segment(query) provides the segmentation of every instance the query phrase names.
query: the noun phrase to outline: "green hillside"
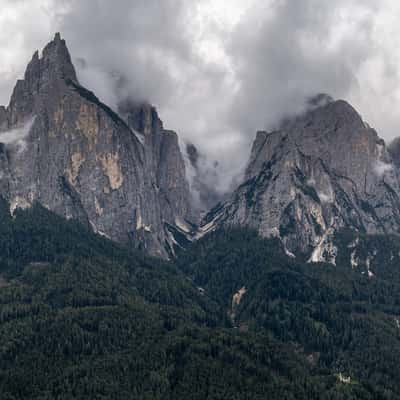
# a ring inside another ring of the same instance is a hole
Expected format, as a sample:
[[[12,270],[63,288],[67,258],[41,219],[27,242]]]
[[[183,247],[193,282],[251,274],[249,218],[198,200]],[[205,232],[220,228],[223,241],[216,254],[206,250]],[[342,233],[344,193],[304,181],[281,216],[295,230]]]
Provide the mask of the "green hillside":
[[[13,218],[9,216],[6,202],[1,203],[0,231],[0,399],[172,399],[252,399],[396,399],[400,390],[400,372],[395,366],[400,354],[399,330],[396,324],[396,315],[400,315],[397,279],[378,276],[373,280],[345,265],[337,266],[298,264],[283,253],[278,242],[258,239],[253,232],[238,230],[214,234],[195,244],[172,263],[149,258],[94,234],[74,221],[66,221],[37,205],[26,211],[19,210]],[[243,287],[247,289],[239,304],[232,306],[232,296]]]

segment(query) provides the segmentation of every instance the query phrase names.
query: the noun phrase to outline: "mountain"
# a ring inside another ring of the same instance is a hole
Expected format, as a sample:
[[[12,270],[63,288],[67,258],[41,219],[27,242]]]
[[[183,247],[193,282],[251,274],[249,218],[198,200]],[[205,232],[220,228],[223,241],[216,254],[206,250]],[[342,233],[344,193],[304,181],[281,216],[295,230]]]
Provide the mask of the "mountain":
[[[126,100],[114,111],[80,84],[65,42],[58,33],[40,55],[36,51],[22,80],[17,83],[8,106],[0,108],[0,397],[5,400],[36,399],[190,399],[391,400],[400,398],[400,375],[397,366],[400,355],[400,240],[397,235],[400,218],[398,162],[400,153],[395,141],[389,148],[348,103],[321,96],[311,100],[307,113],[284,121],[277,132],[258,132],[242,186],[207,214],[198,230],[189,221],[197,218],[176,133],[165,129],[156,109],[149,103]],[[193,174],[191,183],[205,208],[221,199],[212,184],[215,171],[192,144],[186,148]],[[335,262],[312,264],[307,260]]]
[[[93,93],[80,85],[65,42],[57,33],[54,39],[44,48],[41,58],[36,51],[26,70],[24,79],[17,82],[8,107],[0,107],[0,191],[4,198],[10,202],[11,213],[17,208],[26,208],[37,202],[65,218],[76,218],[96,231],[120,242],[128,242],[152,254],[165,257],[173,254],[178,243],[174,236],[182,227],[186,229],[185,220],[191,216],[189,188],[186,178],[184,161],[179,148],[176,132],[165,130],[153,106],[145,103],[124,104],[118,114],[100,101]]]
[[[127,243],[163,258],[173,257],[178,249],[187,246],[192,240],[220,227],[240,225],[256,229],[263,237],[281,237],[288,254],[299,255],[313,261],[335,261],[337,250],[332,241],[333,234],[344,227],[367,233],[400,233],[400,194],[399,145],[395,140],[387,149],[383,140],[362,119],[352,106],[342,100],[336,101],[326,95],[319,95],[310,100],[307,111],[301,115],[284,120],[276,132],[257,132],[243,183],[229,196],[221,196],[215,188],[216,170],[192,144],[186,146],[191,189],[186,178],[187,173],[177,134],[165,129],[156,109],[150,103],[127,100],[120,104],[118,110],[111,109],[80,84],[65,42],[57,33],[54,39],[44,49],[41,56],[36,51],[26,70],[24,79],[17,82],[7,107],[0,107],[0,193],[10,204],[11,214],[18,208],[30,207],[36,202],[64,217],[77,219],[97,232],[119,242]],[[190,221],[198,222],[199,214],[205,214],[198,232]],[[207,213],[218,201],[222,202]]]
[[[400,230],[400,177],[398,168],[384,142],[373,129],[369,127],[351,105],[342,100],[335,101],[325,94],[311,99],[308,111],[301,115],[284,121],[278,130],[271,132],[258,132],[254,142],[244,181],[226,202],[215,207],[203,220],[201,229],[203,234],[219,227],[239,225],[254,228],[264,237],[280,237],[288,254],[300,255],[314,261],[335,261],[337,249],[332,242],[333,234],[343,227],[370,234],[387,233],[399,234]]]

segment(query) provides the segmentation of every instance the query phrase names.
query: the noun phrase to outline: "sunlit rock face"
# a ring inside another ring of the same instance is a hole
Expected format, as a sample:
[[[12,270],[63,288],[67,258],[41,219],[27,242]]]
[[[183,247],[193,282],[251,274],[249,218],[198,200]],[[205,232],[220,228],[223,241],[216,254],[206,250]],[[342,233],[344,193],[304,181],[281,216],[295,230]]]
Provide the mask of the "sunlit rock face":
[[[220,226],[239,225],[255,228],[263,236],[277,236],[281,238],[288,252],[295,255],[301,254],[311,261],[325,261],[334,262],[336,250],[330,239],[339,228],[347,227],[367,233],[400,233],[400,197],[399,172],[383,141],[361,118],[351,105],[342,100],[334,101],[326,96],[319,96],[318,101],[311,102],[309,111],[298,117],[285,120],[278,131],[272,132],[258,132],[253,147],[244,182],[232,195],[228,201],[211,211],[203,221],[201,229],[205,232]]]
[[[19,207],[27,207],[36,201],[66,218],[76,218],[91,227],[96,231],[116,240],[130,243],[136,247],[144,248],[152,254],[166,257],[172,254],[177,243],[170,231],[170,227],[178,229],[175,221],[185,221],[190,215],[189,190],[185,175],[185,168],[176,133],[164,129],[155,109],[148,105],[138,104],[125,111],[126,119],[99,101],[94,94],[80,85],[65,42],[57,33],[54,40],[45,47],[41,57],[36,51],[26,70],[24,79],[17,82],[8,107],[0,107],[0,187],[2,195],[10,202],[12,211]]]

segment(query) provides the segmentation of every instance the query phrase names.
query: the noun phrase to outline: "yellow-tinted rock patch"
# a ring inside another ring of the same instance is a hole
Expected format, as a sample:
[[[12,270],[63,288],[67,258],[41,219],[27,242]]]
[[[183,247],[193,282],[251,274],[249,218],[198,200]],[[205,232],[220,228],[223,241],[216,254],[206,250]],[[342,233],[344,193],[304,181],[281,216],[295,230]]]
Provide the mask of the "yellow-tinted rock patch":
[[[97,113],[95,108],[84,103],[80,107],[79,114],[76,123],[76,129],[80,132],[85,136],[87,140],[89,145],[89,149],[92,149],[97,142],[99,130],[98,118]]]
[[[77,152],[73,153],[71,157],[71,164],[69,168],[65,171],[68,179],[71,184],[74,185],[76,184],[76,180],[79,173],[80,168],[83,163],[84,163],[85,159],[81,152]]]
[[[104,174],[108,177],[110,186],[114,190],[119,189],[122,185],[123,181],[123,177],[119,162],[119,157],[118,152],[114,154],[105,154],[100,157],[100,160],[102,164]]]

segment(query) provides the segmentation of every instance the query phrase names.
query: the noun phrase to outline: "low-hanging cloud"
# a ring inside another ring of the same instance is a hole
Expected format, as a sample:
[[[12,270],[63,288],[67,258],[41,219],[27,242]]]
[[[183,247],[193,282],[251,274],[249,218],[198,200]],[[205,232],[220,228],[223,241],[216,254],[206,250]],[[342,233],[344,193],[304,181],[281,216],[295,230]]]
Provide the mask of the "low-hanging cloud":
[[[244,129],[254,130],[263,127],[270,129],[282,118],[302,110],[306,98],[322,92],[331,94],[335,97],[347,96],[349,91],[357,84],[357,74],[361,66],[368,58],[371,51],[370,46],[372,41],[373,17],[376,7],[373,2],[363,1],[334,1],[309,0],[297,1],[282,0],[258,3],[238,27],[232,37],[230,48],[232,56],[236,58],[237,75],[240,85],[232,111],[233,118]]]
[[[400,17],[400,6],[393,0],[338,0],[334,2],[326,0],[256,0],[227,2],[220,0],[121,0],[114,2],[103,0],[84,1],[72,0],[59,1],[53,0],[0,0],[0,23],[4,30],[0,43],[0,52],[4,57],[0,72],[0,102],[6,102],[15,78],[21,76],[25,65],[34,49],[41,48],[57,30],[66,39],[75,63],[80,81],[114,109],[125,98],[148,101],[156,105],[166,126],[178,132],[182,142],[193,142],[206,157],[204,171],[215,171],[219,180],[213,184],[223,191],[228,188],[233,177],[238,175],[247,161],[252,140],[257,129],[273,129],[283,117],[304,110],[305,98],[320,92],[349,100],[386,140],[396,136],[400,120],[397,110],[400,105],[400,77],[397,69],[400,59],[396,41],[400,33],[396,16]]]
[[[386,163],[380,160],[378,160],[374,163],[373,168],[373,170],[379,178],[380,177],[384,176],[387,173],[392,171],[394,169],[394,165],[389,163]]]
[[[0,143],[7,144],[17,144],[22,142],[28,135],[32,127],[35,120],[35,116],[27,121],[23,124],[15,128],[9,130],[3,131],[0,132]]]

